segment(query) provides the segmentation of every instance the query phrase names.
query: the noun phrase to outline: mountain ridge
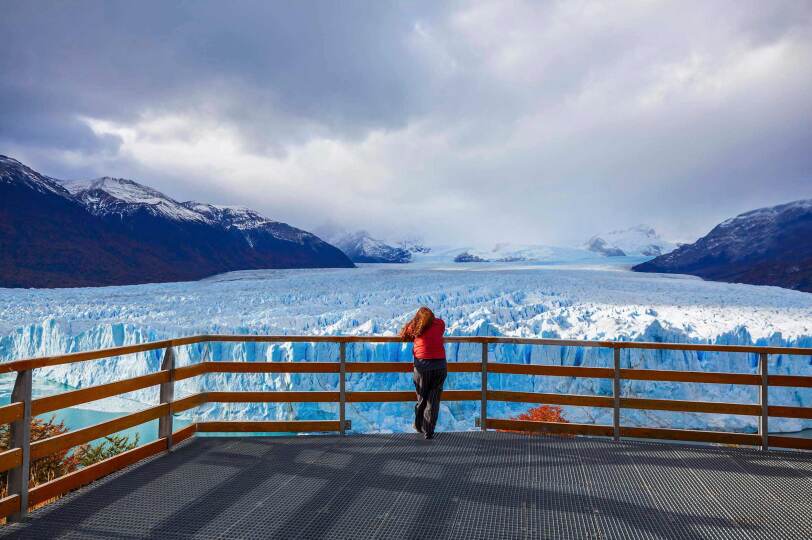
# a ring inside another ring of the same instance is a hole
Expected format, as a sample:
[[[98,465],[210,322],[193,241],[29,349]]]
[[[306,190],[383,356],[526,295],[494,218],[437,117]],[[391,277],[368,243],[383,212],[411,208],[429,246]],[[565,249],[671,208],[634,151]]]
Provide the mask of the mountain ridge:
[[[710,280],[763,285],[773,285],[812,293],[812,199],[802,199],[797,201],[751,210],[723,221],[695,243],[681,246],[674,251],[634,267],[634,271],[691,274]]]
[[[192,202],[182,203],[134,180],[108,177],[83,181],[63,182],[41,174],[12,158],[0,155],[0,195],[5,204],[0,207],[0,247],[6,256],[0,264],[0,287],[66,287],[115,285],[194,280],[229,271],[271,268],[352,267],[352,262],[338,249],[312,234],[283,223],[274,221],[246,208],[223,207]]]

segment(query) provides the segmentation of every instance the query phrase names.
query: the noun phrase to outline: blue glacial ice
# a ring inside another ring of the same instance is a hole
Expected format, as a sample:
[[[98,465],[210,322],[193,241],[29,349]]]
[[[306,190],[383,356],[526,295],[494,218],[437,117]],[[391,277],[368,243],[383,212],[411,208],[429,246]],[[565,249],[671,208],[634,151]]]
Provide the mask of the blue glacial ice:
[[[336,335],[394,334],[418,305],[427,304],[446,320],[450,334],[801,346],[812,347],[812,295],[778,288],[707,282],[689,277],[631,273],[623,264],[460,264],[431,262],[408,265],[362,265],[359,269],[250,271],[230,273],[199,282],[56,290],[0,290],[0,361],[139,343],[198,333]],[[205,359],[250,361],[337,360],[336,344],[261,344],[217,343],[177,348],[179,366]],[[61,384],[80,388],[158,370],[162,352],[153,352],[41,369],[34,373],[40,384]],[[176,396],[206,390],[331,390],[337,388],[337,374],[211,374],[177,383]],[[642,368],[711,371],[756,372],[754,355],[659,351],[626,351],[622,365]],[[335,404],[209,404],[186,414],[200,419],[324,419],[338,416]],[[758,399],[755,387],[627,381],[622,386],[626,396],[751,403]],[[598,349],[499,345],[491,348],[492,361],[595,366],[611,366],[611,351]],[[622,422],[627,425],[755,431],[755,417],[623,410]],[[490,375],[490,388],[524,391],[611,395],[611,380]],[[404,431],[410,429],[411,403],[365,404],[348,404],[348,415],[355,431]],[[348,360],[411,361],[409,344],[355,344],[348,347]],[[410,374],[350,374],[349,390],[411,389]],[[441,429],[470,429],[479,413],[479,402],[444,403],[440,418]],[[109,411],[133,410],[157,402],[157,389],[146,389],[86,406]],[[812,357],[772,356],[770,373],[812,375]],[[812,406],[812,389],[771,389],[772,404]],[[575,422],[611,423],[611,410],[567,407],[564,416]],[[479,360],[479,345],[448,344],[449,361]],[[490,402],[489,417],[512,417],[528,409],[528,405]],[[450,374],[447,389],[479,388],[479,374]],[[771,430],[794,431],[812,427],[812,421],[772,418]]]

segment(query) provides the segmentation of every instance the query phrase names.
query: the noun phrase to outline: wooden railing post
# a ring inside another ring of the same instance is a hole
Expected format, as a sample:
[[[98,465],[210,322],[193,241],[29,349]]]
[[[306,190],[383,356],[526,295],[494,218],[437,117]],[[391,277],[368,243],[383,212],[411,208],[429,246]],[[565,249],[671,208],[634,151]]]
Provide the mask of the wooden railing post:
[[[620,441],[620,409],[621,389],[620,380],[620,368],[621,348],[616,346],[613,350],[614,375],[613,380],[613,437],[614,441]]]
[[[20,506],[18,511],[9,516],[9,521],[16,522],[22,521],[27,517],[29,493],[30,461],[30,439],[32,412],[32,369],[17,372],[17,374],[11,397],[11,402],[22,402],[24,406],[22,417],[10,424],[10,448],[20,448],[22,452],[22,458],[19,466],[8,471],[8,495],[19,495]]]
[[[769,406],[768,391],[769,387],[768,374],[768,354],[764,353],[759,353],[759,373],[761,377],[761,384],[759,388],[759,403],[761,407],[761,415],[759,421],[759,427],[758,431],[761,436],[761,447],[762,451],[767,451],[769,447],[768,422],[769,424]]]
[[[481,407],[480,426],[482,431],[487,431],[487,399],[488,377],[488,343],[483,341],[481,352],[481,361],[482,365],[481,370]]]
[[[339,342],[339,360],[340,364],[339,379],[339,417],[340,435],[345,435],[346,413],[346,343],[342,341],[343,342]]]
[[[165,416],[159,418],[158,438],[167,438],[167,450],[172,450],[173,416],[171,409],[171,404],[174,398],[175,360],[174,352],[172,347],[169,347],[165,350],[161,366],[161,371],[168,371],[170,380],[160,385],[160,404],[170,404],[170,409]]]

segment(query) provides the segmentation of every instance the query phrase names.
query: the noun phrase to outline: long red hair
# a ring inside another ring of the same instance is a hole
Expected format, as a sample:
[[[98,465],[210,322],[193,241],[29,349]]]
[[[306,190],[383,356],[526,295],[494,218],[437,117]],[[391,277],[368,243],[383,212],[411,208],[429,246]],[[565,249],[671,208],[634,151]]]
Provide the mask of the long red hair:
[[[420,336],[429,328],[434,321],[435,317],[434,313],[427,307],[424,306],[418,309],[411,321],[404,326],[400,333],[400,337],[406,340],[411,341]]]

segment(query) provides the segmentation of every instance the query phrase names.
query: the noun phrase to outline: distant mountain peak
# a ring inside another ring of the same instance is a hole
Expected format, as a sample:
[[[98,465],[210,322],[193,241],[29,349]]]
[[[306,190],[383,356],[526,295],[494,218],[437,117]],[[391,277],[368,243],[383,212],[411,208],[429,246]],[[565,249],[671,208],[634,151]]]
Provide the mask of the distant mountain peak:
[[[367,230],[360,230],[353,232],[339,232],[336,228],[324,229],[328,233],[327,240],[338,247],[354,262],[363,263],[407,263],[412,261],[412,251],[404,247],[394,246],[374,237]]]
[[[677,248],[675,243],[662,239],[652,226],[640,224],[624,229],[618,229],[594,236],[585,242],[584,248],[606,256],[657,256]]]
[[[155,199],[160,200],[173,200],[161,192],[130,179],[105,176],[100,178],[85,180],[73,180],[63,182],[64,187],[74,194],[91,190],[101,190],[122,200],[128,202],[147,202]]]
[[[412,235],[405,238],[397,242],[397,246],[414,254],[427,254],[432,251],[431,247],[426,244],[424,240],[420,237]]]
[[[205,218],[198,213],[190,210],[181,203],[152,188],[129,179],[110,177],[102,177],[96,179],[71,181],[64,182],[64,186],[93,213],[99,215],[131,215],[139,211],[146,211],[154,215],[173,220],[186,221],[205,221]]]

